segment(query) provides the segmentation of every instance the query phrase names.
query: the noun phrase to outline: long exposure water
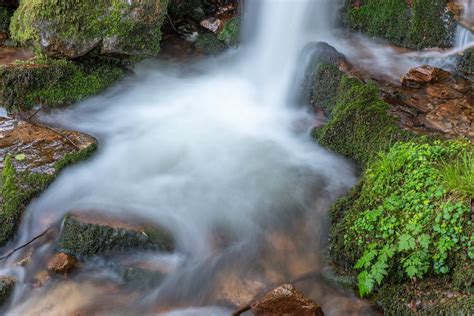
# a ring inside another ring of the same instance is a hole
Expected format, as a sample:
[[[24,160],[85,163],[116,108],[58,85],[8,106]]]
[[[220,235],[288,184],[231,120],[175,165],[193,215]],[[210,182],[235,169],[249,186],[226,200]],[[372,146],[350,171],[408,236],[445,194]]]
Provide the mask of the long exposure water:
[[[309,274],[319,277],[300,285],[307,295],[319,301],[328,315],[362,311],[365,303],[323,281],[320,276],[327,267],[322,259],[327,234],[325,221],[328,205],[356,182],[352,164],[317,145],[309,136],[312,125],[311,115],[292,101],[300,54],[306,43],[307,31],[324,40],[331,25],[331,0],[255,0],[245,2],[243,41],[241,48],[219,57],[186,64],[150,60],[137,65],[134,74],[102,95],[90,99],[68,110],[43,118],[57,124],[87,132],[98,138],[100,145],[98,152],[91,160],[63,172],[41,197],[30,205],[21,227],[17,244],[21,244],[70,212],[94,211],[130,219],[137,218],[169,228],[177,240],[177,251],[170,255],[155,253],[129,253],[130,259],[142,258],[167,267],[167,274],[160,285],[145,290],[120,285],[107,259],[96,259],[85,263],[79,272],[68,280],[57,280],[39,288],[30,287],[31,281],[38,269],[11,267],[20,254],[11,258],[3,267],[19,279],[12,302],[6,313],[13,315],[61,315],[78,312],[123,315],[168,312],[174,315],[227,315],[238,305],[247,304],[254,295],[281,283],[292,281]],[[39,247],[35,253],[36,258],[51,252],[55,245],[51,243]],[[226,242],[216,246],[216,236],[225,235]]]

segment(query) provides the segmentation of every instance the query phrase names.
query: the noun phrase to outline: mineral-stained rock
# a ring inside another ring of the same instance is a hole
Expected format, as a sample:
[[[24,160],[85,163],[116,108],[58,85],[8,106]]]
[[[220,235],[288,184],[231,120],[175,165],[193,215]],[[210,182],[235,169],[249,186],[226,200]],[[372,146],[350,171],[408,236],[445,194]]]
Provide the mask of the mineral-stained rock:
[[[422,65],[424,66],[417,67],[410,70],[402,79],[402,85],[406,87],[412,87],[417,88],[427,83],[433,83],[441,81],[447,79],[452,75],[450,73],[439,68],[434,67],[427,65]]]
[[[169,232],[165,229],[145,225],[131,224],[119,219],[101,216],[90,212],[86,214],[82,213],[69,214],[65,217],[59,243],[60,250],[77,257],[87,257],[115,252],[130,250],[152,250],[171,251],[174,247],[174,241]]]
[[[161,39],[161,26],[164,20],[169,0],[122,0],[100,1],[86,0],[82,1],[68,0],[51,1],[47,0],[22,0],[12,19],[11,29],[13,38],[18,41],[24,43],[32,42],[42,49],[47,55],[59,57],[76,58],[84,55],[97,48],[102,54],[115,54],[129,56],[143,56],[156,55],[159,51],[159,43]]]
[[[4,304],[5,302],[10,296],[14,287],[16,280],[14,277],[8,276],[0,276],[0,306]]]
[[[283,315],[316,316],[322,316],[324,314],[320,306],[310,299],[304,297],[304,295],[293,286],[289,284],[285,284],[273,290],[267,294],[261,299],[251,305],[251,309],[255,316],[266,315]]]
[[[68,254],[64,253],[58,253],[52,258],[48,261],[47,267],[49,271],[54,272],[60,274],[65,274],[73,270],[76,266],[77,262],[76,258]]]
[[[4,245],[14,234],[21,216],[29,201],[44,190],[55,177],[61,169],[71,164],[85,159],[90,156],[96,147],[96,139],[81,133],[58,129],[54,131],[49,128],[14,119],[0,117],[0,169],[2,169],[2,184],[0,202],[0,245]]]

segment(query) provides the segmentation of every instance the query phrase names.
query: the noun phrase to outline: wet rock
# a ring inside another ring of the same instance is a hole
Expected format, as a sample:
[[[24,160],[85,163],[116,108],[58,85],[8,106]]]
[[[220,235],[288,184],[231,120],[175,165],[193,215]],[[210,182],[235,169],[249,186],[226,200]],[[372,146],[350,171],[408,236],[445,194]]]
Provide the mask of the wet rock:
[[[45,107],[57,107],[71,104],[84,98],[98,93],[108,87],[126,73],[123,67],[105,59],[91,58],[86,60],[78,60],[74,62],[62,60],[46,59],[31,59],[23,63],[10,63],[0,67],[0,106],[5,107],[9,113],[27,111],[38,105]],[[32,56],[25,52],[27,58]]]
[[[450,73],[439,68],[426,65],[425,65],[411,69],[402,79],[401,82],[403,87],[409,87],[418,88],[425,84],[438,82],[447,79],[452,75]]]
[[[0,306],[4,304],[8,299],[12,293],[14,287],[16,282],[15,278],[11,276],[0,276]]]
[[[8,47],[10,48],[3,47],[5,48],[0,48],[0,66],[5,65],[10,65],[15,62],[22,61],[26,61],[34,57],[34,54],[32,50],[26,48],[22,48]]]
[[[60,274],[66,274],[70,272],[76,268],[77,262],[76,258],[68,254],[64,253],[58,253],[52,258],[48,261],[47,267],[49,271]]]
[[[226,305],[243,306],[247,305],[250,302],[260,293],[265,289],[265,284],[263,280],[255,277],[256,276],[248,276],[232,271],[222,271],[217,277],[217,282],[218,284],[215,288],[213,297],[219,302]]]
[[[128,223],[119,219],[106,217],[91,213],[83,214],[78,213],[65,216],[59,242],[59,247],[61,251],[77,257],[86,257],[130,250],[150,250],[171,251],[174,247],[174,240],[168,231],[162,228],[147,225],[133,224]]]
[[[160,48],[159,43],[161,39],[161,27],[165,17],[168,0],[155,0],[151,1],[137,0],[102,1],[98,2],[88,1],[61,0],[53,2],[46,0],[22,1],[21,2],[12,19],[11,29],[13,38],[22,43],[33,43],[42,49],[44,53],[50,56],[70,58],[81,57],[95,49],[102,54],[115,54],[123,56],[149,56],[156,55]]]
[[[317,113],[321,113],[324,121],[324,116],[330,116],[334,103],[340,81],[344,73],[339,69],[348,69],[350,66],[345,57],[333,47],[323,42],[307,45],[306,52],[311,55],[311,59],[307,68],[301,89],[300,98],[301,103],[310,103]]]
[[[91,155],[96,147],[96,139],[81,133],[59,129],[53,130],[49,128],[14,119],[0,117],[0,169],[2,169],[2,183],[0,206],[0,245],[4,245],[14,235],[21,216],[28,203],[51,183],[60,171],[67,166],[85,159]]]
[[[304,295],[293,286],[289,284],[285,284],[273,290],[267,294],[261,299],[251,305],[251,309],[255,316],[264,315],[281,315],[322,316],[324,314],[320,306],[313,301],[304,297]]]
[[[204,28],[208,30],[213,33],[217,33],[223,29],[224,27],[224,22],[221,20],[217,18],[211,17],[200,22],[200,25]]]
[[[464,76],[470,80],[474,82],[474,48],[471,48],[461,53],[461,56],[458,63],[457,68],[460,74]]]
[[[43,287],[51,278],[51,273],[48,271],[44,270],[39,272],[35,275],[34,282],[34,286],[37,287]]]

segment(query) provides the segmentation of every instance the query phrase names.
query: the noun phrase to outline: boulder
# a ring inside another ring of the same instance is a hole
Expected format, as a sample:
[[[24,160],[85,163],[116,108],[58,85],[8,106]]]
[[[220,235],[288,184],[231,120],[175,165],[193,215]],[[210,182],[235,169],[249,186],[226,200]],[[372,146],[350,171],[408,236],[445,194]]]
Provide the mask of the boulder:
[[[123,67],[108,60],[96,58],[95,59],[79,60],[74,62],[65,60],[43,59],[31,59],[26,62],[16,63],[0,66],[0,106],[5,107],[9,113],[29,110],[36,105],[51,107],[57,107],[71,104],[84,98],[98,93],[108,87],[126,73]]]
[[[320,306],[312,300],[307,298],[298,290],[294,286],[289,284],[285,284],[271,291],[262,298],[251,305],[251,310],[256,316],[265,315],[287,315],[310,316],[323,316],[324,314]]]
[[[132,250],[158,250],[167,252],[174,249],[174,240],[168,231],[160,227],[156,227],[148,225],[136,224],[129,223],[117,218],[107,217],[99,215],[95,213],[90,212],[88,213],[75,213],[67,215],[64,219],[61,234],[59,240],[59,246],[60,250],[66,253],[80,258]]]
[[[0,276],[0,306],[4,304],[8,299],[12,293],[13,290],[16,282],[15,278],[11,276]]]
[[[91,155],[96,147],[96,140],[92,137],[82,133],[59,129],[55,129],[15,119],[0,117],[0,169],[2,169],[2,184],[0,199],[0,245],[4,245],[14,234],[22,214],[30,200],[42,192],[57,175],[59,171],[67,166],[85,159]]]
[[[53,272],[59,274],[66,274],[70,272],[76,268],[77,262],[76,258],[68,254],[64,253],[57,253],[54,257],[49,260],[47,265],[48,271]]]
[[[50,56],[70,58],[76,58],[84,55],[95,49],[102,54],[111,54],[125,56],[153,56],[159,52],[161,36],[161,29],[167,10],[168,0],[126,0],[98,1],[86,0],[82,1],[68,0],[51,1],[47,0],[23,0],[13,16],[11,26],[12,38],[22,43],[32,43],[40,48],[46,54]]]
[[[419,67],[413,68],[404,76],[402,77],[401,82],[403,87],[409,87],[418,88],[428,83],[433,83],[442,81],[450,77],[451,75],[449,72],[439,68],[426,65],[424,65]]]

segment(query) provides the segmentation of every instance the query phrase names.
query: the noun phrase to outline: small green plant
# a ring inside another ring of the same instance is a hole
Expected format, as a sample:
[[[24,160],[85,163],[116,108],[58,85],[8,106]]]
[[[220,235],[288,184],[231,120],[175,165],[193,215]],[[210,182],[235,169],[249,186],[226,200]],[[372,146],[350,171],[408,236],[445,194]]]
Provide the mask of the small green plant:
[[[466,183],[470,180],[466,175],[466,167],[471,168],[472,158],[466,158],[470,145],[461,141],[451,141],[443,142],[437,141],[431,144],[411,142],[397,143],[386,153],[380,154],[378,158],[369,164],[363,178],[363,185],[359,198],[355,202],[355,208],[361,210],[347,218],[352,224],[344,237],[344,243],[348,249],[359,249],[361,254],[354,267],[359,270],[358,285],[361,296],[369,295],[376,286],[380,286],[388,275],[406,278],[423,278],[427,273],[447,274],[452,268],[449,258],[452,253],[466,250],[470,258],[474,259],[472,239],[466,232],[467,225],[472,225],[469,218],[471,201],[454,193],[460,187],[457,182]],[[442,174],[437,169],[443,161],[451,161],[450,165],[455,167],[456,172],[449,172],[459,176],[455,186],[447,186]]]
[[[473,198],[474,196],[474,150],[472,150],[462,154],[459,159],[448,163],[444,162],[440,169],[440,174],[444,185],[447,189],[463,196]]]

